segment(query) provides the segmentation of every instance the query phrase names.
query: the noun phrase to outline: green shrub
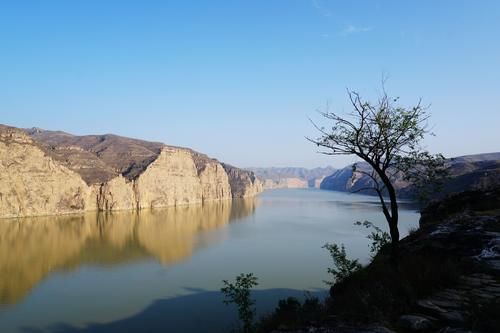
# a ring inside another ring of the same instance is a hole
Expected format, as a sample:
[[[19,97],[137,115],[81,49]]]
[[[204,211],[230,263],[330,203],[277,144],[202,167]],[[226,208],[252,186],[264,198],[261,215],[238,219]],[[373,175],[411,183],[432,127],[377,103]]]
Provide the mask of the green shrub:
[[[233,303],[237,305],[239,318],[242,324],[241,332],[249,333],[254,331],[254,318],[256,313],[255,306],[255,301],[250,296],[251,288],[258,285],[257,278],[251,273],[246,274],[242,273],[237,276],[234,283],[226,280],[222,280],[225,287],[221,288],[221,292],[225,295],[224,303],[229,304]]]
[[[332,274],[334,278],[334,281],[325,281],[328,285],[332,285],[336,283],[345,279],[355,272],[362,268],[361,264],[359,263],[357,259],[353,260],[348,259],[346,253],[344,243],[340,247],[336,244],[327,243],[322,247],[328,250],[333,261],[333,267],[327,269],[328,273]]]
[[[379,251],[391,242],[391,237],[387,232],[376,226],[371,222],[365,220],[364,222],[360,222],[360,221],[353,223],[358,226],[363,226],[368,229],[372,229],[372,232],[366,237],[372,241],[370,247],[370,251],[374,257]]]

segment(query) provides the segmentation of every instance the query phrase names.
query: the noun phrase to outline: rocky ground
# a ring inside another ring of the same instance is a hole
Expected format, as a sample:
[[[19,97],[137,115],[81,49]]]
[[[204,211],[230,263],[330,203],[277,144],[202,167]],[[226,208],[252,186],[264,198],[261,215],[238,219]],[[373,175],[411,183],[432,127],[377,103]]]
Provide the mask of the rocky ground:
[[[491,327],[483,321],[498,320],[497,318],[488,318],[495,310],[500,310],[499,304],[500,296],[500,212],[475,212],[469,211],[453,217],[444,223],[432,225],[424,228],[419,236],[409,242],[407,246],[419,247],[419,243],[426,243],[427,248],[437,252],[461,257],[471,263],[467,273],[461,275],[456,283],[440,290],[416,302],[414,312],[402,315],[399,319],[399,326],[409,331],[432,331],[436,329],[443,332],[460,332],[470,330],[484,331],[480,326]]]

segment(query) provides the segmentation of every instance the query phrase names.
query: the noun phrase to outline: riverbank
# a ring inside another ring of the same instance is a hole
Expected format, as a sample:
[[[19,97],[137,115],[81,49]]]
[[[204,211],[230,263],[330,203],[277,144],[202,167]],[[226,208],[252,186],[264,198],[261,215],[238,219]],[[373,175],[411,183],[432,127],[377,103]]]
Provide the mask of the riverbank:
[[[285,316],[277,312],[263,321],[263,331],[284,332],[469,332],[494,332],[500,330],[500,322],[497,315],[500,311],[500,189],[486,192],[470,191],[452,196],[438,203],[431,204],[423,211],[419,230],[412,233],[401,241],[401,258],[398,271],[391,267],[388,253],[383,250],[365,267],[331,288],[329,298],[317,308],[314,316],[300,316],[301,307],[296,308],[297,316]]]

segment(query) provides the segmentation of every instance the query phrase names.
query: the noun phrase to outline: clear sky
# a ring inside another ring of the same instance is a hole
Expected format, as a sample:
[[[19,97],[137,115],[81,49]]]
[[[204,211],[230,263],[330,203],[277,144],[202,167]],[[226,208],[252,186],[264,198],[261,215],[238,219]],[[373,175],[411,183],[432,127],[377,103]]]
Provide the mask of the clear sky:
[[[437,137],[427,140],[429,150],[451,156],[500,150],[500,0],[333,1],[319,0],[187,1],[64,0],[58,1],[1,0],[0,5],[0,123],[21,127],[37,127],[62,130],[76,134],[95,134],[112,133],[190,147],[237,166],[343,166],[354,159],[329,157],[315,153],[317,148],[303,138],[317,135],[307,117],[322,121],[315,111],[329,103],[332,111],[348,111],[345,88],[355,89],[370,98],[376,97],[383,74],[390,76],[386,87],[389,93],[400,97],[404,105],[411,105],[421,97],[430,105],[431,121]]]

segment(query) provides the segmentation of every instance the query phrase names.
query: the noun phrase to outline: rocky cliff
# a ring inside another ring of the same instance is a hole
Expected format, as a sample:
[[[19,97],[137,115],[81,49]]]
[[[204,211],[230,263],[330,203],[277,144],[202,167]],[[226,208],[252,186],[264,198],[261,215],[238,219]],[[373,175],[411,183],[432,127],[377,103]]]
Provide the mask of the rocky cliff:
[[[263,190],[263,185],[261,181],[257,179],[253,172],[236,168],[236,167],[226,164],[222,164],[224,169],[228,175],[232,193],[233,193],[233,197],[237,197],[241,198],[254,196],[259,193]]]
[[[63,214],[96,208],[96,201],[91,201],[92,191],[79,174],[56,161],[41,150],[32,139],[19,130],[12,127],[0,126],[0,217],[9,217],[56,214]]]
[[[262,191],[262,185],[251,172],[229,166],[189,149],[169,146],[160,143],[150,142],[111,135],[102,135],[76,136],[62,132],[45,131],[38,129],[23,130],[0,125],[0,217],[18,217],[74,213],[92,210],[102,210],[106,211],[132,209],[157,208],[190,204],[197,204],[210,201],[253,196]]]
[[[500,186],[500,153],[490,153],[464,156],[447,159],[446,164],[449,174],[449,178],[447,179],[441,192],[436,194],[435,198],[442,198],[447,194],[460,192],[466,190],[485,190],[491,188]],[[372,187],[372,180],[368,177],[358,172],[353,179],[352,164],[342,169],[336,171],[321,182],[320,188],[330,190],[350,192],[355,192],[363,188]],[[403,175],[401,174],[395,177],[395,187],[399,197],[404,198],[413,198],[416,194],[414,187],[403,179]],[[366,162],[357,163],[357,169],[367,172],[371,170]],[[363,191],[364,194],[375,194],[375,192]]]

